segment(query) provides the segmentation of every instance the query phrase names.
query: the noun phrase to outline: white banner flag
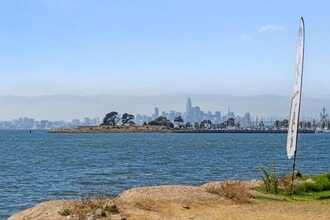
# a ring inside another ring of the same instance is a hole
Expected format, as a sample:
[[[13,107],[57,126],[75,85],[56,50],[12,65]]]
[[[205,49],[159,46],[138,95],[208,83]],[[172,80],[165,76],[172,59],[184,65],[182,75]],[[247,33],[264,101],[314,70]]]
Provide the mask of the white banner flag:
[[[293,96],[291,101],[291,105],[289,121],[287,140],[287,155],[290,160],[293,157],[296,151],[297,143],[297,139],[299,123],[300,105],[301,97],[302,83],[303,73],[304,51],[304,37],[305,33],[304,26],[304,22],[303,18],[301,18],[299,30],[298,45],[296,55],[296,61],[295,80]]]

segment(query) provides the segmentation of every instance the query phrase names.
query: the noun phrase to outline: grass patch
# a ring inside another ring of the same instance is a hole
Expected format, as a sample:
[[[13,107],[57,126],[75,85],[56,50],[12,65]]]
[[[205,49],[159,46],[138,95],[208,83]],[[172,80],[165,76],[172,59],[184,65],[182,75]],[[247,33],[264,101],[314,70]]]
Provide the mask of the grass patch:
[[[71,215],[71,211],[68,209],[64,209],[58,212],[61,216],[67,216]]]
[[[139,198],[138,200],[134,201],[134,204],[133,205],[138,208],[143,210],[152,211],[157,211],[157,206],[161,205],[159,204],[156,205],[154,201],[148,198]]]
[[[307,179],[306,179],[304,184],[302,184],[298,185],[297,190],[299,192],[320,192],[330,190],[330,172],[328,172],[318,175],[319,176],[310,177]]]
[[[113,209],[114,205],[113,200],[114,196],[108,195],[100,195],[96,196],[91,194],[87,194],[82,197],[82,198],[78,200],[73,202],[70,206],[62,210],[62,211],[58,213],[63,216],[68,216],[70,215],[78,219],[85,219],[87,214],[90,213],[98,211],[96,210],[101,210],[105,212],[113,212]]]
[[[251,200],[252,196],[249,189],[243,181],[239,181],[235,180],[236,181],[231,181],[227,180],[229,181],[225,181],[219,186],[215,186],[215,185],[207,187],[206,190],[207,192],[218,195],[220,196],[231,200],[238,204],[251,203]]]
[[[263,179],[265,183],[263,187],[260,187],[255,190],[262,193],[267,197],[272,198],[266,195],[271,193],[278,194],[278,198],[288,200],[302,200],[306,201],[313,200],[325,200],[330,199],[330,172],[323,173],[319,175],[315,176],[310,176],[296,177],[292,187],[291,179],[290,175],[276,180],[277,184],[274,184],[274,186],[277,186],[277,190],[268,190],[273,186],[269,182],[274,180],[269,176],[276,176],[276,174],[270,174],[263,168],[264,175]],[[291,185],[293,190],[291,192]],[[256,197],[257,199],[261,197]],[[270,172],[276,172],[275,171]]]
[[[323,200],[330,199],[330,189],[329,191],[315,192],[300,192],[302,193],[292,195],[291,198],[293,200],[309,201],[314,200]]]

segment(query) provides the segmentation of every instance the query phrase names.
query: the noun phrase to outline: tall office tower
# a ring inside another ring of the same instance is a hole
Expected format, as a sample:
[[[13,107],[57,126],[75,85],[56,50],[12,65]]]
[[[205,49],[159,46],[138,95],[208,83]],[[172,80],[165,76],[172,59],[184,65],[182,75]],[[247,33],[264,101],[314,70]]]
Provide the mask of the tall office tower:
[[[227,121],[229,118],[234,118],[235,120],[235,115],[232,111],[231,113],[230,107],[228,107],[228,112],[226,116]]]
[[[244,125],[242,126],[247,127],[251,127],[252,126],[252,122],[250,113],[248,112],[246,112],[244,116]]]
[[[186,108],[186,113],[185,122],[193,122],[194,117],[193,110],[191,102],[191,98],[190,97],[187,99]]]
[[[202,121],[202,117],[203,117],[202,111],[201,111],[199,106],[196,106],[192,108],[193,110],[193,115],[194,117],[193,122],[200,122]]]
[[[159,111],[158,107],[155,107],[155,110],[153,115],[152,116],[153,119],[155,119],[159,117]]]

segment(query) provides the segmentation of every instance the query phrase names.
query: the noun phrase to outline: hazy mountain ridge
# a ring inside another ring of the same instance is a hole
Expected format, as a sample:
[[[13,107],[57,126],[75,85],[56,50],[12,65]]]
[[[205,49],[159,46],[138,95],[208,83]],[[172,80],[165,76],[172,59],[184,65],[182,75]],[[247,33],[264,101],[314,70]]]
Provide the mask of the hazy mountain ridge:
[[[114,110],[121,113],[128,112],[134,114],[140,113],[150,115],[154,112],[154,108],[158,107],[160,111],[164,111],[168,112],[172,110],[184,113],[187,98],[191,97],[193,106],[198,106],[204,111],[221,111],[222,115],[225,115],[229,109],[235,113],[242,116],[246,112],[250,112],[252,116],[266,117],[271,116],[286,117],[289,113],[289,106],[291,97],[287,96],[275,95],[269,94],[250,96],[215,95],[193,94],[171,94],[142,96],[124,95],[74,95],[54,94],[52,95],[46,95],[30,97],[16,96],[0,96],[0,120],[10,120],[18,117],[22,117],[26,116],[41,119],[71,120],[72,118],[95,117],[97,116],[102,117],[108,112]],[[311,116],[318,117],[321,108],[330,106],[330,98],[306,98],[302,97],[302,116],[311,117]]]

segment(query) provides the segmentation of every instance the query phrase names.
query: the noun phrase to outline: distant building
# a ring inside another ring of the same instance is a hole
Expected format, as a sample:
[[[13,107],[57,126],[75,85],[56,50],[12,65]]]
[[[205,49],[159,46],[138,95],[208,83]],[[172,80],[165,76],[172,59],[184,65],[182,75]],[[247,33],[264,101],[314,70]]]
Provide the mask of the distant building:
[[[99,125],[100,123],[99,117],[98,117],[91,119],[91,125]]]
[[[214,117],[214,119],[213,123],[216,124],[220,124],[221,122],[221,112],[220,111],[216,111]]]
[[[201,111],[199,106],[195,106],[193,109],[193,122],[200,122],[202,121],[203,113]]]
[[[84,123],[83,124],[87,126],[91,125],[91,119],[87,117],[84,118]]]
[[[234,113],[230,111],[230,107],[228,107],[228,112],[226,116],[226,120],[231,119],[229,118],[234,118],[235,120],[235,114]]]
[[[80,120],[78,119],[72,119],[72,125],[75,126],[79,126],[80,124]]]
[[[41,120],[40,123],[40,129],[47,129],[47,126],[48,120]]]
[[[243,121],[242,123],[243,127],[251,127],[252,126],[252,122],[250,113],[248,112],[246,112],[244,116]]]
[[[193,109],[191,102],[191,98],[189,97],[187,100],[186,107],[185,122],[191,122],[189,123],[193,122],[194,118],[194,114]]]
[[[155,107],[154,112],[154,114],[152,116],[153,119],[155,119],[159,117],[159,111],[158,107]]]
[[[170,121],[174,121],[175,117],[175,111],[174,110],[170,111],[170,112],[168,116],[168,118]]]

